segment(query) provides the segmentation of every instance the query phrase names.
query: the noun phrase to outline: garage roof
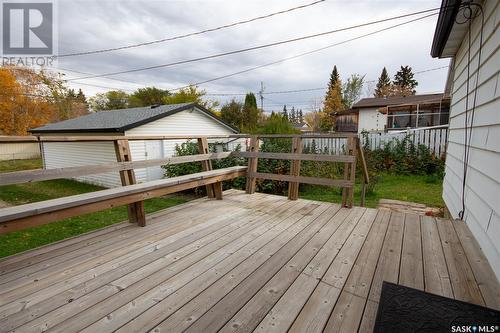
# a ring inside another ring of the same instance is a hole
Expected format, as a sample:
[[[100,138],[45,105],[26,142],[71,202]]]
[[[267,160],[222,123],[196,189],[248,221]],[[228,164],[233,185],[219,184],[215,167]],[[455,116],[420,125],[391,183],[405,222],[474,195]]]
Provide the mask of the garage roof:
[[[236,133],[236,129],[205,108],[195,103],[184,103],[180,104],[175,104],[134,108],[96,112],[80,117],[50,124],[30,130],[31,133],[44,133],[57,132],[72,133],[95,132],[123,132],[130,129],[174,114],[181,111],[195,108],[214,120],[227,127],[232,131]]]

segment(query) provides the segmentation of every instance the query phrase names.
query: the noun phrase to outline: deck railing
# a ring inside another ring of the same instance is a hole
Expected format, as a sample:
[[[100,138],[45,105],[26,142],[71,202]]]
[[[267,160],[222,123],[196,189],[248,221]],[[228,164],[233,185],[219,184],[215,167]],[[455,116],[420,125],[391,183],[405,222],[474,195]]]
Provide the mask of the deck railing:
[[[244,175],[246,176],[246,193],[255,192],[257,178],[289,182],[288,199],[297,200],[300,183],[342,187],[342,205],[352,208],[356,173],[356,163],[359,157],[362,172],[361,193],[361,205],[364,205],[365,186],[369,181],[366,163],[357,135],[347,133],[343,134],[327,134],[311,136],[303,135],[266,135],[252,136],[246,135],[202,136],[52,136],[0,137],[0,143],[47,142],[83,142],[112,141],[114,144],[117,162],[111,163],[50,169],[40,169],[6,173],[0,174],[0,185],[6,185],[83,176],[108,172],[119,172],[123,188],[99,191],[108,193],[100,204],[88,200],[81,203],[74,196],[70,203],[56,203],[65,210],[62,214],[52,213],[55,204],[54,200],[47,201],[47,207],[40,203],[35,207],[26,207],[33,204],[23,205],[0,210],[0,233],[3,233],[50,222],[65,217],[79,215],[120,205],[127,204],[129,220],[145,226],[144,199],[198,186],[206,186],[208,198],[222,199],[222,181]],[[199,154],[186,156],[176,156],[160,159],[133,161],[130,149],[129,142],[137,140],[193,140],[197,140]],[[152,188],[145,183],[137,185],[134,169],[171,164],[191,163],[200,161],[204,172],[195,177],[184,179],[182,185],[171,181],[164,182],[164,186],[172,187],[167,190],[161,190],[162,184],[157,184]],[[334,179],[300,176],[301,161],[318,161],[344,164],[343,179]],[[303,140],[310,138],[345,138],[347,144],[344,154],[302,154]],[[239,169],[230,170],[227,175],[218,174],[212,176],[209,172],[212,168],[211,161],[232,156],[248,158],[248,165],[244,173]],[[236,151],[209,153],[208,139],[250,139],[246,151]],[[268,159],[291,160],[290,175],[257,172],[258,159]],[[273,138],[291,139],[291,153],[275,153],[259,151],[260,141]],[[18,226],[13,226],[14,216],[19,220]],[[29,215],[23,211],[23,206],[30,211]],[[125,192],[134,185],[132,193]],[[43,214],[43,218],[36,217]],[[15,212],[9,211],[15,208]]]

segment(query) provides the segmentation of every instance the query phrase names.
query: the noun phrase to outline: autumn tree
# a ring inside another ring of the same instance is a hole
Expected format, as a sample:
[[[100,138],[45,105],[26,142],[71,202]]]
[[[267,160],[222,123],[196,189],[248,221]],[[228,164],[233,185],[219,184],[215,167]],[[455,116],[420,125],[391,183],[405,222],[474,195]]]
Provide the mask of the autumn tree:
[[[214,112],[216,107],[220,104],[218,102],[209,100],[205,98],[206,92],[205,90],[200,90],[195,86],[193,85],[182,89],[163,98],[164,104],[194,103],[204,107]]]
[[[124,109],[129,107],[129,95],[125,92],[121,90],[113,90],[103,93],[99,93],[89,99],[91,107],[94,111],[104,111],[109,110]]]
[[[313,132],[317,132],[321,130],[322,113],[318,111],[312,111],[310,112],[309,112],[304,115],[304,119],[305,121],[312,130]]]
[[[392,95],[398,96],[402,96],[415,95],[416,91],[415,89],[418,84],[418,82],[414,79],[414,75],[411,67],[407,66],[401,66],[400,70],[396,74],[393,81],[393,90]]]
[[[374,97],[386,97],[391,95],[391,81],[387,71],[386,67],[384,67],[378,80],[374,94]]]
[[[334,118],[330,114],[337,111],[344,109],[344,106],[342,100],[342,85],[338,71],[336,66],[334,66],[330,78],[326,95],[324,101],[322,119],[321,129],[325,131],[331,130],[334,126]]]
[[[44,125],[53,119],[57,109],[56,101],[53,94],[63,87],[63,82],[57,73],[51,74],[43,72],[37,72],[30,68],[7,66],[2,66],[0,70],[0,134],[7,135],[27,135],[29,129]]]

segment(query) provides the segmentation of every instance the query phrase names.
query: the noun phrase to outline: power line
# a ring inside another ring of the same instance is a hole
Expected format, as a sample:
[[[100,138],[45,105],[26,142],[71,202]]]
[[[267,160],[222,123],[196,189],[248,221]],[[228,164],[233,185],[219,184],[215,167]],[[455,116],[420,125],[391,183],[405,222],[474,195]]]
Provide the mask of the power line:
[[[349,42],[363,38],[382,32],[392,29],[421,20],[427,18],[431,16],[438,15],[437,14],[432,14],[421,17],[397,24],[365,34],[352,38],[339,42],[298,54],[294,56],[288,57],[243,70],[217,77],[201,81],[172,89],[168,89],[171,91],[175,91],[187,88],[192,85],[196,85],[195,86],[220,80],[226,78],[234,76],[277,64],[311,54],[322,51],[326,49],[341,45]],[[372,81],[365,81],[368,82],[375,82],[376,80]],[[312,88],[315,89],[324,89],[322,88]]]
[[[298,6],[272,13],[268,14],[245,20],[239,21],[232,23],[191,33],[161,39],[118,47],[113,48],[109,48],[98,50],[79,52],[58,55],[59,58],[74,56],[78,56],[96,54],[103,53],[120,50],[140,47],[175,40],[198,35],[206,33],[224,29],[264,19],[278,15],[309,7],[325,1],[325,0],[314,1],[314,2],[303,5]]]
[[[76,78],[70,79],[67,81],[72,81],[92,78],[103,77],[149,70],[170,67],[178,65],[216,58],[250,51],[260,49],[286,44],[299,41],[318,37],[340,32],[376,24],[407,17],[426,13],[438,10],[441,8],[435,8],[387,18],[342,28],[319,33],[299,37],[261,45],[216,54],[195,58],[157,65],[137,68],[133,69],[107,73]],[[438,13],[432,14],[427,16],[427,17],[435,15]]]

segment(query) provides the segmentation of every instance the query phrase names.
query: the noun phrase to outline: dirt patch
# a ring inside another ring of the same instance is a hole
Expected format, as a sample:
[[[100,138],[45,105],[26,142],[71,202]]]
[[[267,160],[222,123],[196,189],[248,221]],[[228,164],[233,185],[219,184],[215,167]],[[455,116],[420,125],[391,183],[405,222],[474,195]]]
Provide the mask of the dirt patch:
[[[0,209],[3,208],[9,207],[12,206],[4,201],[0,200]]]

